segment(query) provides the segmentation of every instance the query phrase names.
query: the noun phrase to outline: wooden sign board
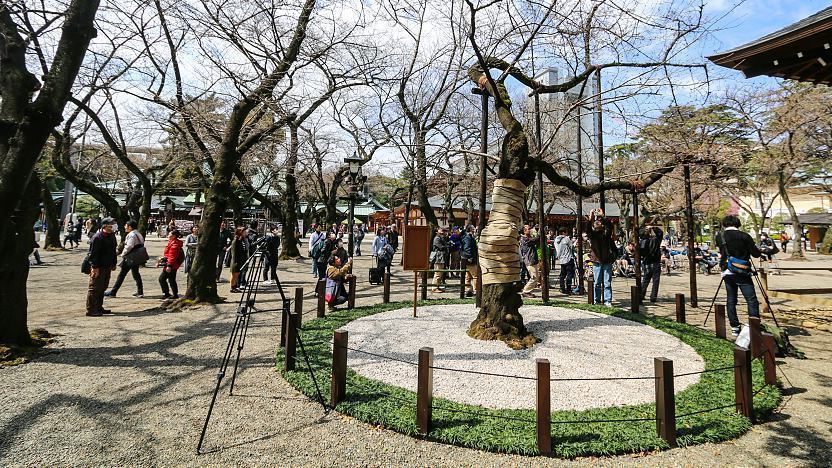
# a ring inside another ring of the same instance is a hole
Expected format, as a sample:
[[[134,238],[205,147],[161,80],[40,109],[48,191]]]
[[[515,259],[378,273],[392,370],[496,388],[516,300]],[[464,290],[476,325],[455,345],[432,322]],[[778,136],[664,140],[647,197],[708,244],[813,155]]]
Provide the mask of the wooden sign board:
[[[403,269],[408,271],[429,269],[429,256],[432,239],[432,231],[430,226],[419,226],[409,225],[405,227],[404,234],[403,259]]]

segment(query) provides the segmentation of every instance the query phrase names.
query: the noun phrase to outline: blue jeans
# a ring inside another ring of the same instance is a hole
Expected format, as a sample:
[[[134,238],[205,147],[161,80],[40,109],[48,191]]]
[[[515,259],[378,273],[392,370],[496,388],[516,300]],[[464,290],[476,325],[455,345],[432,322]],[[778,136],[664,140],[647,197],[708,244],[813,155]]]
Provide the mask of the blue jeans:
[[[739,327],[740,323],[737,315],[736,308],[738,301],[738,289],[742,292],[748,307],[748,314],[752,317],[759,317],[759,303],[756,294],[754,285],[751,277],[747,275],[732,275],[724,276],[724,281],[726,288],[727,297],[726,302],[726,309],[730,324],[732,328]]]
[[[610,303],[612,300],[612,290],[611,286],[612,276],[612,264],[593,264],[594,294],[594,298],[595,304]]]

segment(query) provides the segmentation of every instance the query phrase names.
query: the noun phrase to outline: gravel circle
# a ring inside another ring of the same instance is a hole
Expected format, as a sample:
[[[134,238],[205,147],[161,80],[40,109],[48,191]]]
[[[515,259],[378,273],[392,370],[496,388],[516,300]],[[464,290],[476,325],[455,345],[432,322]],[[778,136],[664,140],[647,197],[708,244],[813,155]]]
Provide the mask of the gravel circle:
[[[418,350],[423,347],[434,348],[434,366],[519,377],[524,379],[434,369],[433,390],[435,396],[459,402],[491,408],[527,409],[535,407],[535,359],[542,358],[550,360],[552,379],[581,379],[601,377],[652,377],[644,380],[608,380],[552,381],[551,386],[552,410],[577,410],[654,402],[654,357],[664,357],[674,361],[674,374],[704,371],[704,361],[693,348],[672,336],[646,325],[607,315],[568,308],[544,306],[524,306],[522,311],[526,325],[542,342],[527,350],[513,351],[502,342],[475,340],[465,333],[477,311],[475,305],[426,305],[418,309],[418,318],[413,317],[411,308],[399,309],[363,317],[342,327],[349,332],[349,347],[358,351],[348,350],[348,366],[360,375],[411,390],[416,391]],[[699,374],[675,378],[675,391],[679,392],[699,381]],[[398,360],[383,359],[360,351],[391,357]]]

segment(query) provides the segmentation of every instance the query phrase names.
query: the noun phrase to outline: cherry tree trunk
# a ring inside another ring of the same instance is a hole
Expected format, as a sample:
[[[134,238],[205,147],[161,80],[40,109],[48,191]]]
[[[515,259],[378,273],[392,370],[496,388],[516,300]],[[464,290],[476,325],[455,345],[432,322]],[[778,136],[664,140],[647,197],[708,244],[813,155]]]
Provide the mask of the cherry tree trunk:
[[[517,246],[519,237],[518,228],[521,218],[526,186],[520,181],[515,179],[496,179],[492,195],[492,207],[488,222],[481,235],[478,247],[480,266],[483,272],[483,290],[481,308],[477,317],[469,326],[468,335],[476,339],[505,341],[508,346],[514,349],[528,348],[539,341],[526,328],[519,310],[523,303],[520,293],[522,286],[519,281],[520,267],[520,258]]]

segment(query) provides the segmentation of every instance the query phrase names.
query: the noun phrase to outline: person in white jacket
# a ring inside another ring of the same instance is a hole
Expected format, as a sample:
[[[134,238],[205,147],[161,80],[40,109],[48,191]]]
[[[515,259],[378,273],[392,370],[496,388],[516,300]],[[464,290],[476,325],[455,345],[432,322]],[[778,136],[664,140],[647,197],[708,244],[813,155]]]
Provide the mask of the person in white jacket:
[[[128,271],[132,273],[133,278],[136,282],[137,292],[133,294],[134,297],[143,298],[143,285],[141,276],[139,269],[147,260],[141,261],[130,260],[133,258],[144,258],[136,256],[139,249],[144,249],[144,239],[137,229],[137,222],[130,220],[125,225],[126,235],[124,247],[121,253],[122,260],[120,265],[121,269],[117,278],[110,291],[106,292],[104,296],[111,297],[116,297],[117,293],[126,277]],[[130,255],[132,251],[133,255]]]

